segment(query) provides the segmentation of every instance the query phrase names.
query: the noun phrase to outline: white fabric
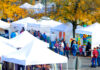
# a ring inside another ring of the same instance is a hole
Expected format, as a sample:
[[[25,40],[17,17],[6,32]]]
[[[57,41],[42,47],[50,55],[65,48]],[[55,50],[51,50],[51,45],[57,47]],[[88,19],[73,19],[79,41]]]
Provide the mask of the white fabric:
[[[50,37],[51,41],[56,41],[56,34],[52,33],[51,32]]]
[[[53,2],[51,3],[46,7],[50,8],[54,7],[52,6],[56,7],[56,4]]]
[[[7,55],[2,57],[2,60],[9,62],[15,63],[17,64],[26,65],[24,66],[28,65],[32,65],[47,64],[62,63],[67,63],[68,60],[67,57],[60,55],[52,51],[47,48],[42,48],[45,46],[42,46],[43,44],[38,43],[38,39],[33,42],[31,42],[27,45],[25,45],[27,46],[18,51],[14,53],[10,54]]]
[[[34,5],[33,8],[34,9],[42,9],[46,6],[42,5],[44,4],[38,3]]]
[[[5,22],[1,20],[0,21],[0,28],[5,29],[9,29],[10,27],[10,23]]]
[[[51,28],[56,26],[62,24],[62,23],[52,20],[48,20],[50,19],[46,20],[42,20],[38,21],[38,24],[40,24],[40,32],[44,33],[45,32],[47,36],[50,36]]]
[[[73,27],[72,23],[68,22],[65,24],[61,24],[56,26],[52,28],[51,27],[51,32],[55,32],[57,36],[58,36],[59,36],[59,32],[65,32],[65,41],[70,45],[69,39],[70,40],[72,37],[73,39]],[[57,38],[58,38],[59,37],[57,37]]]
[[[83,28],[77,29],[76,28],[76,33],[80,34],[84,34],[91,35],[92,36],[92,40],[91,45],[92,43],[92,49],[95,47],[99,46],[100,42],[100,31],[99,33],[100,29],[100,24],[99,23],[95,23],[91,25]]]
[[[25,31],[24,32],[14,38],[10,39],[9,43],[14,47],[18,48],[22,48],[29,43],[34,40],[34,41],[38,38],[36,38],[29,33],[30,32]],[[38,39],[38,43],[40,43],[37,45],[41,45],[42,42],[44,46],[45,47],[49,47],[49,44],[48,43],[44,43],[44,42]]]
[[[25,3],[21,5],[20,8],[27,9],[32,9],[33,7],[34,6],[28,3]]]
[[[32,17],[26,17],[28,18],[21,19],[17,21],[11,23],[12,27],[12,29],[16,31],[16,30],[21,31],[22,27],[26,28],[25,29],[25,30],[29,29],[28,30],[32,27],[35,26],[33,27],[38,26],[40,25],[36,23],[38,22],[36,20],[31,18]]]
[[[17,51],[17,49],[10,46],[0,40],[0,56],[5,55],[9,53],[11,53]]]
[[[69,21],[67,24],[61,24],[55,27],[51,28],[51,31],[57,31],[66,32],[67,29],[67,31],[72,30],[72,25]]]

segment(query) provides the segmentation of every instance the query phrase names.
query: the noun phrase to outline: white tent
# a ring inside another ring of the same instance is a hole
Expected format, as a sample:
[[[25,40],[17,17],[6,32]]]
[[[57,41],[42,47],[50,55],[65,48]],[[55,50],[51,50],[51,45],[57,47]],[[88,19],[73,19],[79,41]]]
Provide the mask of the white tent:
[[[47,20],[42,20],[38,21],[38,24],[40,24],[40,30],[43,34],[45,32],[49,37],[50,35],[51,30],[50,29],[58,25],[63,24],[61,23],[53,20],[47,19],[49,20],[45,19]]]
[[[38,3],[34,5],[33,8],[34,9],[42,9],[46,6],[42,5],[44,4]]]
[[[27,66],[25,65],[35,65],[44,64],[48,64],[63,63],[67,63],[68,61],[67,57],[60,55],[54,52],[47,48],[41,48],[44,46],[40,46],[43,44],[39,45],[38,40],[37,40],[30,42],[30,43],[20,50],[17,51],[17,52],[10,54],[7,55],[2,57],[2,60],[5,61],[14,63],[23,65]]]
[[[10,39],[10,32],[12,31],[10,30],[10,23],[4,22],[4,21],[0,20],[0,28],[1,30],[8,30],[9,31],[9,35],[7,35],[7,36],[9,36]],[[4,31],[0,31],[1,34],[3,34],[4,33]],[[6,36],[6,35],[5,36]]]
[[[0,21],[0,28],[5,29],[7,29],[7,31],[10,27],[10,23],[5,22],[1,20]]]
[[[9,44],[10,44],[14,47],[18,48],[22,48],[23,47],[29,43],[34,40],[34,41],[37,40],[38,40],[38,45],[41,45],[41,47],[43,43],[43,47],[49,47],[49,44],[42,41],[36,38],[28,32],[26,31],[24,31],[24,32],[14,38],[13,38],[9,40]]]
[[[35,26],[33,27],[38,26],[40,25],[36,23],[38,22],[36,20],[29,17],[26,18],[22,19],[21,19],[17,21],[11,23],[12,29],[13,30],[18,30],[20,33],[20,31],[22,28],[23,27],[26,29],[24,30],[29,30],[27,29],[31,27],[31,26]],[[29,26],[30,27],[28,27],[28,26]]]
[[[69,22],[65,24],[61,24],[52,28],[51,27],[51,32],[54,32],[58,35],[56,36],[59,36],[59,32],[65,32],[65,39],[68,44],[71,37],[72,39],[73,37],[73,27],[72,23]],[[57,39],[58,38],[60,37],[57,37]]]
[[[93,36],[92,37],[92,42],[91,43],[92,49],[95,47],[99,46],[100,42],[100,31],[99,33],[100,29],[100,24],[99,23],[95,23],[91,25],[83,28],[77,29],[76,28],[76,33],[81,34],[85,34]]]
[[[45,12],[44,8],[46,7],[42,4],[40,3],[38,3],[33,6],[34,12],[34,14],[43,13]]]
[[[21,5],[20,8],[27,9],[32,9],[33,7],[34,6],[28,3],[25,3]]]
[[[47,5],[47,10],[48,12],[52,11],[56,11],[56,4],[53,2]]]
[[[5,55],[9,53],[11,53],[17,51],[17,49],[8,45],[5,43],[1,41],[0,42],[0,56]]]

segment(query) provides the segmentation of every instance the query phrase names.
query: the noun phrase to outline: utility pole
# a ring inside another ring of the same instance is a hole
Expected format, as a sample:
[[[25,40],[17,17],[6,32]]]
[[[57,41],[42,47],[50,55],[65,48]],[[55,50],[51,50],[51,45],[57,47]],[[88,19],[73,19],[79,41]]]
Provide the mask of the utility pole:
[[[47,0],[45,0],[45,17],[47,14]]]

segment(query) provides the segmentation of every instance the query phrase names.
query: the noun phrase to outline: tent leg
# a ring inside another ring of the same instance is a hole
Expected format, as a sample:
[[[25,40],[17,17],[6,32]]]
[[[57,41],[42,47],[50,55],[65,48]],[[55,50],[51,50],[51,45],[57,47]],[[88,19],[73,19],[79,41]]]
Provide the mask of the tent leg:
[[[1,65],[1,70],[2,70],[2,63]]]
[[[15,70],[15,63],[14,65],[14,69],[12,70]]]
[[[26,66],[25,65],[24,70],[26,70]]]
[[[67,70],[68,70],[68,62],[67,64]]]

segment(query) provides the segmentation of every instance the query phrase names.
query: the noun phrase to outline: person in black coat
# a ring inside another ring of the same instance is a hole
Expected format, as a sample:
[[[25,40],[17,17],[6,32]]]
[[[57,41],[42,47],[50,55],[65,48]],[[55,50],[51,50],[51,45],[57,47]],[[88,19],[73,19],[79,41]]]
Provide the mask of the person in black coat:
[[[89,56],[91,55],[91,50],[90,52],[91,47],[91,43],[89,41],[86,46],[86,55]]]

